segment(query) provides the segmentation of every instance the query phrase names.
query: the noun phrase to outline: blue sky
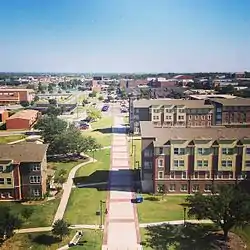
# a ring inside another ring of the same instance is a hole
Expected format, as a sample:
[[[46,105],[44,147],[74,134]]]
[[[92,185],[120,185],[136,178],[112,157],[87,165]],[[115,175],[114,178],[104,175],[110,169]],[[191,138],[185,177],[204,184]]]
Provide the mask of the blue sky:
[[[250,0],[244,0],[20,0],[0,0],[0,71],[53,72],[186,72],[211,71],[239,71],[250,70]]]

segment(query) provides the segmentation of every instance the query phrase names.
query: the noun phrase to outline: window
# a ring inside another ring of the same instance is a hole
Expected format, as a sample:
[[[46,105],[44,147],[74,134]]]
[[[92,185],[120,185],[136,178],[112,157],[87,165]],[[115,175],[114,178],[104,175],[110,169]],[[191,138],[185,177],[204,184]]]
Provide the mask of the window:
[[[217,112],[222,112],[221,108],[218,108],[217,106]]]
[[[182,192],[187,192],[188,189],[187,184],[182,184],[180,190]]]
[[[223,179],[223,174],[222,173],[218,173],[217,175],[217,179]]]
[[[175,179],[175,172],[170,172],[170,179]]]
[[[233,172],[229,172],[228,178],[231,179],[233,179]]]
[[[30,171],[40,171],[41,168],[39,163],[35,163],[31,166],[30,167]]]
[[[149,149],[145,149],[144,152],[144,157],[151,157],[152,155],[152,150]]]
[[[164,174],[163,171],[159,171],[158,174],[158,179],[163,179],[164,178]]]
[[[158,167],[164,167],[164,163],[163,159],[159,159],[158,162]]]
[[[37,196],[35,197],[40,196],[40,190],[38,189],[32,189],[32,196]]]
[[[198,148],[197,151],[199,155],[205,155],[209,153],[209,148]]]
[[[184,120],[184,116],[178,116],[179,121],[180,120]]]
[[[139,109],[135,109],[135,113],[138,114],[139,114]]]
[[[184,160],[174,160],[174,167],[184,167]]]
[[[208,115],[207,118],[209,120],[211,120],[211,115]]]
[[[208,121],[207,126],[211,126],[211,122],[209,122]]]
[[[200,117],[198,115],[195,115],[195,120],[196,120]]]
[[[165,193],[165,185],[163,184],[158,184],[157,187],[157,192],[160,193]]]
[[[184,170],[182,173],[182,179],[186,179],[187,178],[187,174]]]
[[[3,172],[3,166],[0,166],[0,172]]]
[[[165,109],[165,112],[168,113],[172,113],[172,109]]]
[[[195,192],[199,192],[199,185],[198,184],[194,184],[192,188],[192,191]]]
[[[144,169],[152,169],[152,162],[146,161],[144,163]]]
[[[172,116],[165,116],[166,120],[172,120]]]
[[[232,167],[232,161],[230,160],[222,160],[221,162],[221,166],[224,167]]]
[[[191,120],[192,119],[192,115],[189,115],[189,119]]]
[[[198,160],[197,162],[197,166],[200,167],[204,166],[203,165],[203,164],[202,160]]]
[[[245,161],[245,167],[250,167],[250,160],[246,160],[248,161]]]
[[[159,154],[164,154],[163,147],[160,147],[159,150]]]
[[[156,113],[160,113],[160,109],[153,109],[153,112]]]
[[[0,178],[0,184],[4,184],[4,178]]]
[[[201,117],[202,120],[205,120],[205,116],[203,114]]]
[[[174,184],[170,184],[169,189],[170,192],[174,192],[176,189],[176,185]]]
[[[12,179],[11,178],[7,178],[7,184],[10,185],[12,184]]]
[[[193,179],[198,179],[199,177],[199,172],[194,172],[193,177]]]
[[[204,167],[208,167],[208,161],[207,160],[203,160],[203,165]]]
[[[33,183],[31,184],[36,183],[40,183],[41,181],[41,177],[39,176],[30,176],[30,183]]]
[[[210,184],[205,184],[204,192],[211,192],[212,190],[212,185]]]
[[[159,120],[159,116],[153,116],[153,120]]]
[[[208,160],[197,160],[197,167],[208,167]]]
[[[210,172],[205,172],[205,179],[210,179]]]
[[[226,155],[230,155],[233,154],[233,148],[222,148],[222,154]]]
[[[177,155],[184,155],[185,153],[185,148],[174,148],[174,154]]]
[[[250,154],[250,148],[248,148],[250,147],[246,148],[246,154]],[[0,169],[0,171],[1,171],[1,170]]]
[[[238,180],[244,180],[246,178],[246,174],[243,173],[238,175]]]

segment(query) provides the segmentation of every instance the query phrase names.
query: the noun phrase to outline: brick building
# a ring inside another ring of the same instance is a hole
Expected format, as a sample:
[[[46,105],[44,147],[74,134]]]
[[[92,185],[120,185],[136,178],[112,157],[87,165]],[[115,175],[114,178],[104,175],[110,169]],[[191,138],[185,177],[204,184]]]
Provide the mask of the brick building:
[[[31,129],[39,118],[41,114],[36,110],[23,110],[18,112],[6,119],[6,129],[20,129],[27,130]]]
[[[7,118],[9,117],[9,115],[8,111],[2,109],[1,111],[0,109],[0,122],[5,123]]]
[[[16,201],[30,199],[34,197],[38,197],[42,198],[46,192],[46,183],[47,173],[46,175],[47,165],[46,153],[47,151],[48,145],[44,144],[26,143],[20,144],[4,144],[0,145],[0,200],[14,200]]]
[[[18,104],[23,101],[31,102],[34,99],[35,95],[35,91],[31,89],[24,89],[6,88],[0,88],[0,104],[4,105],[13,104]]]
[[[235,184],[250,179],[250,130],[247,128],[221,128],[217,127],[205,128],[162,128],[156,127],[150,122],[146,121],[140,123],[141,127],[141,175],[143,191],[150,192],[157,192],[162,189],[167,193],[179,193],[188,194],[198,192],[210,193],[216,185],[227,184]]]

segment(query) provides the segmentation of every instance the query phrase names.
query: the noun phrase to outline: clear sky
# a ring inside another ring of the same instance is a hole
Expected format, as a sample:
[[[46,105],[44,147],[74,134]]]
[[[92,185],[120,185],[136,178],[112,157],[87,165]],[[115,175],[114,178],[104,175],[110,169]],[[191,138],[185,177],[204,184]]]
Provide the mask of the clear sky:
[[[0,71],[53,72],[167,72],[228,71],[239,71],[250,70],[250,0],[0,0]]]

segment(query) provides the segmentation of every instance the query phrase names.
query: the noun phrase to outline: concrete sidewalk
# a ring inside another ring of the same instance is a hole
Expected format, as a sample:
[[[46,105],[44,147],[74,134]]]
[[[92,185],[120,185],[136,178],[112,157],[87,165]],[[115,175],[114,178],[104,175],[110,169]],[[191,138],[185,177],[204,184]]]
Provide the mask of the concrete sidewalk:
[[[113,138],[111,154],[111,164],[109,180],[109,186],[110,190],[107,202],[108,214],[106,218],[104,230],[103,246],[102,249],[115,250],[132,250],[141,249],[140,244],[140,238],[136,206],[130,201],[134,197],[133,188],[133,177],[131,169],[130,171],[129,161],[130,161],[128,148],[126,134],[126,127],[122,126],[123,122],[123,117],[115,117],[114,124],[112,130],[113,134]]]

